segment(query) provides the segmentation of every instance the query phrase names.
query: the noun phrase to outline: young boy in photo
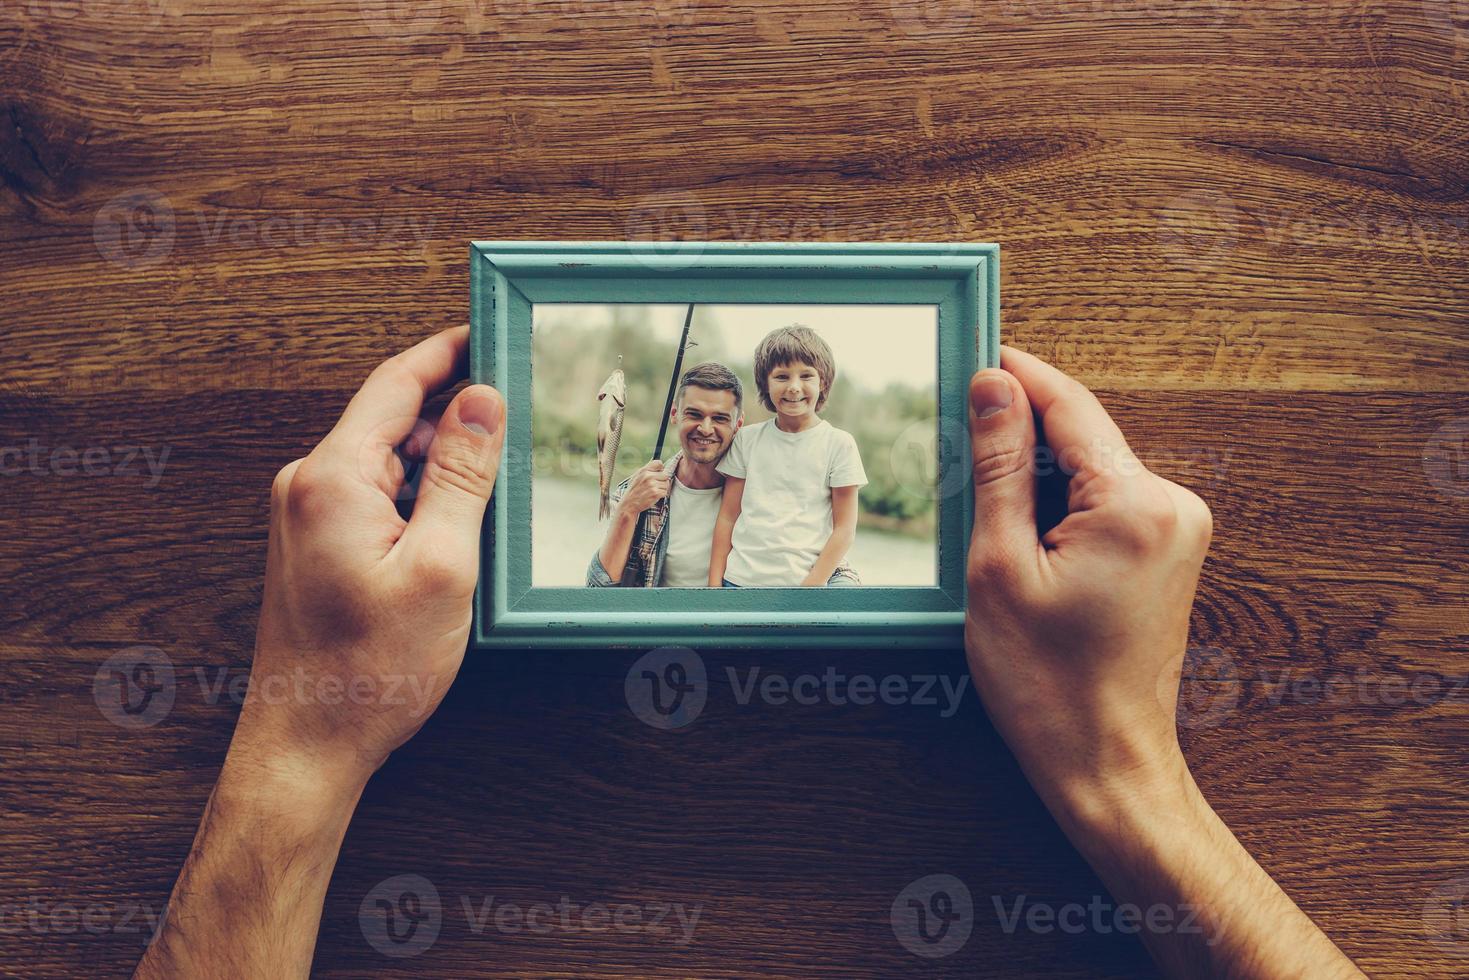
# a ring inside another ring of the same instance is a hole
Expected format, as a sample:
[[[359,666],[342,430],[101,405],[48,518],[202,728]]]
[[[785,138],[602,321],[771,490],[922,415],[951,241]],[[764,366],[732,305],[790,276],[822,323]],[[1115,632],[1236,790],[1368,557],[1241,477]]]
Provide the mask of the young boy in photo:
[[[754,375],[761,402],[776,418],[741,428],[716,470],[725,476],[722,504],[715,526],[709,573],[710,587],[777,587],[858,584],[846,575],[834,575],[856,537],[858,489],[868,483],[854,437],[819,418],[836,376],[836,363],[829,345],[809,327],[794,325],[771,331],[756,348]]]

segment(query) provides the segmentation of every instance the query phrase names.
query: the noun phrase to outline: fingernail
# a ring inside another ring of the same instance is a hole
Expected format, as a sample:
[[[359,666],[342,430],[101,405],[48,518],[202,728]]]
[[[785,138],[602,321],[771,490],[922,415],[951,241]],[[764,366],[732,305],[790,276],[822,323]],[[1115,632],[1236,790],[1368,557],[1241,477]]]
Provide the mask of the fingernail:
[[[979,379],[971,385],[971,400],[973,411],[979,419],[986,419],[1009,407],[1013,400],[1012,390],[1006,379],[996,376],[990,376]]]
[[[503,416],[502,406],[498,395],[491,393],[476,393],[466,399],[460,410],[460,422],[465,429],[480,435],[493,435],[499,429]]]

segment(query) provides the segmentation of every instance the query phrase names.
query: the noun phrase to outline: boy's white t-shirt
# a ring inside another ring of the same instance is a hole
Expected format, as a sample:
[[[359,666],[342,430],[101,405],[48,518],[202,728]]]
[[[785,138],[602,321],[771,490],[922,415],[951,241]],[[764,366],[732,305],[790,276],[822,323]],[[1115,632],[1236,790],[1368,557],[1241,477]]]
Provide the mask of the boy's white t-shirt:
[[[725,475],[745,479],[740,515],[733,530],[732,545],[724,578],[741,587],[800,586],[833,533],[831,487],[860,486],[868,483],[854,437],[824,420],[799,433],[784,432],[771,420],[738,428],[732,446],[716,468]]]
[[[666,531],[668,538],[659,587],[707,587],[715,522],[722,502],[723,486],[706,489],[691,489],[682,484],[675,475],[672,480]]]

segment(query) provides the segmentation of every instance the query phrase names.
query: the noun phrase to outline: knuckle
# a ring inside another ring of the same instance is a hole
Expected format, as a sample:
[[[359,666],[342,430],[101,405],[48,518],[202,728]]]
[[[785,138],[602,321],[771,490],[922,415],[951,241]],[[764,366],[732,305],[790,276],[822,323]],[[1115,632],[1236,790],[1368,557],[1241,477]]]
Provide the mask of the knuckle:
[[[1175,485],[1176,489],[1175,498],[1179,506],[1181,527],[1186,531],[1191,541],[1199,542],[1205,548],[1212,539],[1214,524],[1212,510],[1204,500],[1191,490]]]
[[[1029,444],[1016,439],[1010,439],[1000,443],[990,443],[979,447],[975,454],[973,462],[973,478],[976,485],[981,486],[1000,481],[1030,470],[1033,462],[1033,453]]]
[[[1154,548],[1174,539],[1179,532],[1181,521],[1179,509],[1171,495],[1160,485],[1153,485],[1133,497],[1124,513],[1123,528],[1126,536],[1134,545],[1144,549]]]
[[[982,548],[972,548],[968,557],[966,568],[966,584],[971,591],[986,588],[998,575],[1003,573],[1006,563],[1003,556],[994,549]]]
[[[330,513],[337,507],[340,497],[337,481],[319,460],[308,457],[296,463],[285,490],[286,509],[293,519],[310,522]]]
[[[423,593],[429,595],[453,595],[472,591],[475,583],[475,569],[465,569],[461,563],[447,559],[441,550],[435,551],[418,559],[413,568],[414,581]]]
[[[1085,384],[1067,375],[1062,383],[1060,397],[1067,400],[1096,401],[1096,396]]]
[[[482,495],[487,491],[488,475],[479,453],[467,440],[453,439],[442,440],[438,451],[425,471],[424,478],[431,481],[434,485],[475,495]]]
[[[401,355],[393,355],[379,362],[368,377],[377,381],[384,381],[393,385],[416,384],[412,374],[407,367]]]
[[[271,488],[271,503],[273,509],[278,509],[283,506],[286,500],[295,474],[304,460],[297,459],[288,463],[277,472],[273,480]]]
[[[1014,556],[998,546],[976,544],[971,547],[966,565],[966,586],[970,595],[984,595],[1014,597],[1020,595],[1022,578],[1019,565]]]

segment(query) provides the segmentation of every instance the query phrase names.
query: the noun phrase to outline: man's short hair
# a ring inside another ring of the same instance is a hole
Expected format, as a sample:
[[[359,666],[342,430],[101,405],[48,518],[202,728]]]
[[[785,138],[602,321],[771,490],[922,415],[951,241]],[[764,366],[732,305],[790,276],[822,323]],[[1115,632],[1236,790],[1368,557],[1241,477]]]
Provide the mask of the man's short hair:
[[[756,348],[754,372],[756,386],[763,406],[772,413],[777,411],[768,391],[768,375],[777,367],[799,361],[814,366],[820,377],[820,390],[816,410],[820,411],[825,403],[836,377],[836,366],[834,356],[828,344],[810,327],[798,323],[776,329],[765,336]]]
[[[677,401],[681,406],[685,390],[691,385],[714,391],[727,390],[733,392],[735,403],[735,419],[742,417],[742,404],[743,392],[741,382],[731,370],[722,364],[715,362],[705,362],[687,370],[682,376]]]

